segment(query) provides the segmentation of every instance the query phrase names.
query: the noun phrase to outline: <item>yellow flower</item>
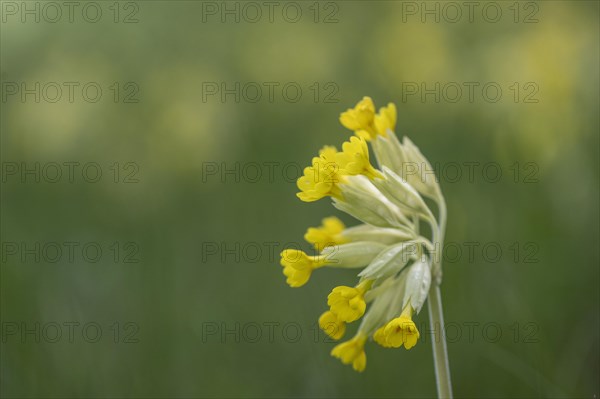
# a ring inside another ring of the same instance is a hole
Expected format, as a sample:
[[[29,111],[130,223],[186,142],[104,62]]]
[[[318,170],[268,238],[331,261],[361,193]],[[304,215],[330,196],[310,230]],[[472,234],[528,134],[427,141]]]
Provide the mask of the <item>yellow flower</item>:
[[[387,343],[386,338],[384,331],[387,324],[385,324],[374,332],[373,337],[374,341],[378,343],[380,345],[386,348],[392,347],[391,346],[391,345]]]
[[[322,226],[317,228],[312,227],[308,229],[304,236],[305,240],[313,245],[316,250],[320,252],[326,247],[341,244],[347,241],[340,235],[345,228],[343,222],[336,217],[329,217],[322,220]]]
[[[362,335],[358,335],[348,341],[339,344],[331,350],[331,355],[341,360],[345,364],[352,364],[352,366],[355,371],[362,372],[366,366],[366,355],[364,351],[364,345],[366,341],[366,336]]]
[[[297,195],[302,201],[309,202],[315,201],[327,196],[332,196],[338,198],[343,198],[338,184],[343,182],[343,175],[356,175],[363,174],[372,179],[376,177],[383,177],[370,163],[368,147],[364,138],[360,137],[351,137],[349,141],[344,142],[342,152],[338,152],[336,148],[331,146],[326,146],[321,149],[318,157],[312,158],[312,166],[305,168],[301,177],[297,180],[297,187],[301,190]]]
[[[335,146],[324,146],[319,152],[319,157],[328,163],[331,163],[335,162],[335,154],[338,152]]]
[[[286,249],[281,252],[281,258],[280,263],[283,268],[283,273],[287,278],[286,282],[292,287],[300,287],[307,283],[313,271],[318,268],[322,267],[326,265],[326,261],[325,257],[315,256],[309,256],[301,250],[291,249]]]
[[[412,309],[410,305],[407,305],[400,316],[390,321],[375,332],[373,336],[374,340],[379,344],[385,347],[391,347],[398,348],[403,345],[407,350],[415,346],[420,336],[419,332],[415,324],[411,319],[412,313]]]
[[[340,178],[343,173],[336,161],[336,157],[337,151],[335,147],[329,146],[324,146],[319,153],[319,157],[312,158],[312,166],[304,168],[304,174],[297,180],[297,187],[301,190],[297,195],[302,201],[309,202],[315,201],[326,196],[340,197],[341,193],[337,185],[340,181]]]
[[[367,144],[364,138],[360,137],[351,137],[349,141],[343,142],[342,151],[336,154],[336,161],[342,171],[349,175],[357,175],[362,174],[372,179],[383,176],[370,164],[369,157],[369,153]]]
[[[375,128],[378,134],[386,137],[388,129],[394,132],[397,118],[397,111],[395,105],[392,103],[390,103],[385,107],[380,108],[379,113],[375,115],[374,122]]]
[[[366,309],[366,303],[364,299],[365,292],[369,289],[372,284],[372,280],[368,280],[355,287],[339,286],[334,288],[328,296],[328,305],[330,306],[330,310],[341,320],[345,322],[352,322],[359,319],[364,313]]]
[[[375,115],[375,107],[370,97],[364,97],[353,109],[349,109],[340,115],[340,121],[343,126],[355,132],[357,136],[363,138],[368,141],[375,139],[378,134],[386,137],[388,129],[394,131],[396,123],[397,115],[395,104],[390,103],[385,107],[380,108],[379,113]]]
[[[338,318],[336,314],[330,311],[325,311],[320,317],[318,321],[320,327],[327,335],[336,340],[341,339],[345,333],[346,327],[346,323]]]
[[[352,109],[350,109],[340,114],[340,121],[343,126],[353,131],[362,130],[367,130],[372,128],[375,111],[375,107],[371,98],[366,96]]]
[[[342,125],[354,134],[343,143],[340,150],[332,146],[323,146],[297,180],[298,196],[304,202],[316,201],[325,197],[332,197],[332,206],[364,223],[347,229],[342,221],[335,217],[324,218],[319,226],[307,228],[304,239],[314,247],[317,256],[310,256],[301,250],[289,249],[282,250],[280,263],[287,282],[292,288],[307,284],[314,270],[323,267],[360,270],[356,286],[338,286],[332,289],[327,298],[329,309],[318,317],[319,327],[331,338],[339,340],[346,334],[347,324],[363,318],[354,337],[334,347],[330,354],[360,373],[365,370],[367,360],[365,350],[366,340],[371,338],[383,347],[411,349],[419,341],[420,333],[412,319],[413,314],[419,312],[427,298],[432,280],[439,285],[441,281],[441,265],[430,256],[412,260],[400,259],[406,248],[415,248],[418,254],[429,254],[432,248],[440,244],[446,221],[445,202],[439,188],[435,183],[409,179],[400,172],[402,164],[412,160],[421,164],[430,165],[415,145],[406,137],[400,142],[394,133],[397,122],[397,108],[392,102],[377,110],[370,97],[365,97],[353,107],[341,113],[339,119]],[[439,204],[434,215],[425,202],[424,196]],[[380,169],[370,162],[369,141]],[[451,392],[448,380],[445,387],[441,381],[438,392]],[[420,230],[420,225],[427,222],[432,226],[423,234]],[[436,358],[441,354],[435,346]]]

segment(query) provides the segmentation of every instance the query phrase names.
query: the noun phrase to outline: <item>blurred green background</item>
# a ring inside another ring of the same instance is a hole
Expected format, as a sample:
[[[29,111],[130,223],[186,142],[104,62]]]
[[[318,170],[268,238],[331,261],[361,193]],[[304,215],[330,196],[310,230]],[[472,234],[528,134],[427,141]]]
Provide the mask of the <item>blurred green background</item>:
[[[297,200],[294,178],[323,144],[339,145],[351,134],[338,124],[338,114],[368,94],[380,106],[392,101],[398,105],[398,135],[408,135],[432,163],[448,174],[440,180],[450,210],[446,240],[463,251],[447,258],[442,286],[454,389],[456,397],[598,397],[599,349],[598,3],[593,1],[477,2],[470,18],[466,3],[371,1],[274,3],[271,15],[265,3],[172,1],[78,3],[69,21],[68,8],[58,1],[62,16],[44,2],[2,2],[1,33],[1,248],[1,395],[7,397],[426,397],[436,395],[429,337],[410,351],[367,345],[368,369],[359,375],[329,355],[333,344],[315,331],[315,321],[326,307],[326,297],[332,287],[356,281],[352,271],[321,271],[300,289],[287,288],[277,260],[286,243],[301,242],[306,228],[335,213],[349,225],[357,223],[334,209],[327,199],[307,205]],[[481,174],[488,163],[503,173],[496,182]],[[428,328],[426,308],[415,318],[423,333]],[[70,180],[65,162],[80,162]],[[465,164],[479,163],[471,180]],[[466,82],[475,82],[473,98],[468,97]],[[422,97],[421,84],[435,92]],[[74,82],[71,102],[66,82]],[[456,102],[456,84],[464,90]],[[469,258],[468,245],[479,245]],[[103,94],[93,103],[95,87]],[[503,91],[495,103],[494,87]],[[456,164],[463,175],[454,179]],[[256,86],[263,90],[256,102]]]

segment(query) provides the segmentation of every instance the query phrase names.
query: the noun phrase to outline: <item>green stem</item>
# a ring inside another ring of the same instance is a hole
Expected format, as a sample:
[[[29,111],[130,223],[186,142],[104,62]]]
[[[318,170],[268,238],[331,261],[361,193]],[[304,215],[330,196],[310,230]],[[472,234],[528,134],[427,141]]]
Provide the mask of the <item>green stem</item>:
[[[439,286],[434,282],[430,290],[428,300],[428,310],[430,323],[432,331],[432,345],[438,398],[449,399],[453,397],[452,392],[450,372],[445,335],[441,294]]]
[[[445,333],[442,302],[439,284],[441,282],[441,261],[447,213],[445,201],[440,192],[437,203],[439,210],[439,224],[436,232],[434,232],[434,243],[438,243],[440,252],[434,259],[433,271],[438,271],[440,274],[432,283],[429,294],[428,301],[428,309],[430,324],[432,331],[432,345],[438,398],[451,399],[453,396]]]

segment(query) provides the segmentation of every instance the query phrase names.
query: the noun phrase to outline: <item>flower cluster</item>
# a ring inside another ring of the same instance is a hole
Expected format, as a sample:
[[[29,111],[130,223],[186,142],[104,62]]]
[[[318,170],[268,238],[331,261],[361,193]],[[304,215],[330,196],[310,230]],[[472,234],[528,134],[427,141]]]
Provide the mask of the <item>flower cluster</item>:
[[[360,372],[366,368],[365,342],[370,338],[383,347],[411,349],[419,339],[419,332],[411,317],[418,314],[427,298],[432,280],[438,285],[441,281],[441,266],[433,255],[435,245],[442,242],[446,218],[445,203],[436,179],[431,173],[420,172],[433,169],[416,146],[405,136],[401,143],[394,132],[397,115],[395,105],[391,103],[377,111],[370,97],[364,97],[355,107],[342,113],[339,119],[342,125],[354,132],[354,136],[342,144],[341,151],[332,146],[324,146],[296,182],[300,191],[297,195],[302,201],[311,202],[328,196],[332,197],[334,207],[358,219],[362,224],[348,228],[336,217],[324,218],[321,226],[309,228],[304,237],[314,248],[317,254],[312,256],[295,249],[286,249],[281,254],[281,265],[290,287],[300,287],[307,283],[314,270],[324,267],[360,269],[356,287],[340,286],[333,288],[327,299],[328,310],[319,317],[319,326],[333,339],[340,340],[346,334],[346,325],[363,318],[353,338],[334,347],[331,354]],[[424,237],[419,231],[423,222],[431,226],[431,238]],[[368,143],[370,143],[380,169],[373,167],[369,155]],[[436,203],[438,210],[437,219],[426,203],[426,198]],[[408,174],[408,162],[413,166]]]

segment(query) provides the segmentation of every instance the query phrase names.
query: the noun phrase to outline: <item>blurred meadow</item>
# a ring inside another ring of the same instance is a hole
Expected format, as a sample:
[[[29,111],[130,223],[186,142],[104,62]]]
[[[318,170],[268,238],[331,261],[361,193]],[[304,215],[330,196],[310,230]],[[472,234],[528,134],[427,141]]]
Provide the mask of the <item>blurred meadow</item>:
[[[594,1],[569,1],[423,2],[380,1],[212,2],[191,1],[75,2],[71,11],[64,2],[1,2],[0,36],[1,98],[1,310],[0,393],[2,397],[313,397],[424,398],[436,395],[426,308],[415,318],[424,338],[410,351],[367,345],[368,368],[360,375],[328,354],[334,345],[315,327],[331,287],[355,281],[353,271],[319,271],[304,288],[289,289],[279,267],[279,252],[289,243],[302,243],[304,231],[333,213],[352,226],[356,221],[335,210],[326,199],[306,205],[296,198],[295,179],[322,145],[339,145],[352,134],[339,124],[338,115],[368,94],[379,107],[393,101],[398,107],[397,135],[409,137],[435,166],[449,210],[442,290],[455,397],[597,397],[599,393],[599,4]]]

